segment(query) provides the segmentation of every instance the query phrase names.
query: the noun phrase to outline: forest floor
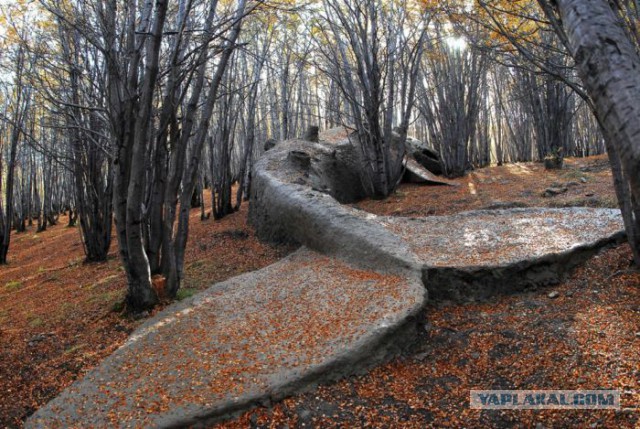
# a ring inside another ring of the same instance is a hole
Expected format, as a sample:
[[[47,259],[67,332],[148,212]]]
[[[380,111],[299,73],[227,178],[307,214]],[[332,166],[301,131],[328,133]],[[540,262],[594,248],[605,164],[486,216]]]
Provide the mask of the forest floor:
[[[633,427],[639,423],[640,385],[640,274],[628,272],[630,253],[627,245],[603,251],[559,286],[459,306],[447,302],[429,305],[418,342],[412,350],[363,376],[349,378],[288,399],[269,409],[259,407],[219,427],[512,427],[517,424],[523,427]],[[36,235],[34,228],[13,237],[9,265],[0,269],[0,427],[20,427],[24,418],[114,351],[141,322],[120,312],[126,283],[114,242],[109,260],[101,264],[84,264],[78,228],[66,228],[62,217],[59,225]],[[568,160],[564,171],[545,171],[541,164],[520,164],[483,169],[457,180],[459,187],[433,187],[405,184],[386,201],[363,201],[357,207],[374,213],[414,217],[447,214],[479,208],[513,206],[571,206],[616,207],[606,157]],[[181,298],[217,282],[273,263],[293,249],[259,243],[246,221],[247,204],[239,212],[219,221],[199,221],[199,209],[193,210],[187,258],[187,276]],[[623,411],[526,411],[522,412],[478,411],[468,409],[469,390],[473,389],[602,388],[623,390]],[[568,190],[554,198],[541,196],[548,187]],[[558,292],[558,298],[549,298],[550,291]]]
[[[13,235],[9,255],[9,265],[0,268],[0,427],[21,427],[24,419],[120,346],[134,329],[144,322],[123,314],[122,307],[126,286],[126,278],[117,253],[117,242],[114,236],[108,262],[85,264],[79,228],[66,226],[68,219],[60,217],[59,224],[40,233],[35,232],[35,226],[28,228],[27,232]],[[190,235],[185,261],[186,278],[178,299],[183,299],[220,281],[270,265],[295,249],[284,246],[272,246],[259,241],[247,223],[248,204],[244,203],[239,212],[219,220],[200,221],[200,209],[193,209],[191,214]],[[155,309],[153,314],[162,309],[163,305]]]
[[[574,206],[612,208],[618,208],[607,157],[605,155],[585,158],[566,158],[563,170],[545,170],[542,163],[519,163],[480,169],[473,172],[462,178],[453,180],[460,186],[427,186],[419,184],[402,184],[394,194],[385,200],[365,200],[353,206],[378,215],[393,216],[418,217],[436,215],[449,215],[465,211],[490,208],[529,207],[570,207]],[[543,195],[549,187],[564,192],[552,197]]]

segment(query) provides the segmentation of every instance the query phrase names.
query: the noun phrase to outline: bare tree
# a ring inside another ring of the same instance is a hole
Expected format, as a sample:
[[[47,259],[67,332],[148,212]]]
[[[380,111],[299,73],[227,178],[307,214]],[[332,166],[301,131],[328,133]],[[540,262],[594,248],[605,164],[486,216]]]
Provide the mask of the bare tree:
[[[319,65],[338,86],[348,107],[348,112],[343,112],[342,122],[353,126],[357,132],[364,170],[363,184],[372,196],[385,197],[396,188],[402,168],[407,123],[412,107],[418,68],[410,66],[418,63],[422,52],[421,47],[412,49],[407,40],[402,40],[397,31],[391,31],[390,19],[401,29],[406,18],[403,4],[385,4],[378,0],[371,0],[355,3],[324,0],[323,24],[319,27],[323,36],[315,45],[327,62]],[[396,75],[396,62],[406,55],[409,59],[409,71],[400,76]],[[415,46],[421,46],[425,33],[423,29],[417,31]],[[399,101],[403,106],[401,118],[396,118],[396,105]],[[395,124],[401,131],[398,139],[392,132]],[[405,99],[399,100],[398,87],[406,88],[400,93]],[[404,81],[398,86],[398,79]]]
[[[237,188],[235,209],[239,210],[244,195],[248,197],[250,190],[250,177],[253,160],[255,156],[256,129],[258,125],[257,117],[258,113],[259,91],[261,80],[261,76],[271,48],[274,32],[270,31],[266,32],[262,31],[262,23],[258,20],[256,28],[252,29],[252,35],[255,43],[249,45],[253,50],[249,55],[245,49],[241,57],[243,65],[242,70],[244,82],[249,82],[249,86],[246,88],[245,107],[243,116],[244,142],[241,155],[241,163],[238,176],[240,182]]]
[[[209,134],[209,128],[221,84],[241,31],[242,23],[247,13],[246,0],[239,0],[235,11],[231,14],[226,27],[229,31],[220,48],[220,55],[204,98],[203,106],[199,105],[200,98],[192,92],[187,108],[181,132],[182,141],[179,140],[176,147],[175,156],[185,162],[170,162],[170,167],[175,169],[169,171],[169,184],[165,193],[165,200],[174,202],[165,206],[165,215],[163,223],[163,273],[167,280],[169,296],[175,295],[184,276],[184,254],[188,237],[190,200],[197,185],[204,144]],[[203,65],[196,73],[196,82],[204,83],[206,69]],[[200,116],[196,128],[191,128],[194,117],[189,118],[189,111],[198,112]],[[177,230],[175,225],[177,201],[179,205]],[[205,49],[203,59],[208,56]],[[189,146],[188,157],[186,150]]]
[[[593,110],[603,130],[614,175],[617,194],[621,207],[630,244],[633,250],[636,267],[640,265],[640,149],[636,141],[640,133],[640,73],[640,59],[637,48],[637,39],[629,37],[636,32],[635,27],[626,27],[609,2],[602,0],[560,0],[553,2],[539,0],[539,3],[559,35],[565,38],[586,91],[593,105]]]
[[[90,64],[82,58],[96,58],[95,47],[82,40],[78,29],[68,26],[63,20],[58,20],[58,32],[62,58],[52,74],[60,73],[57,77],[58,94],[54,95],[54,89],[41,82],[40,88],[45,91],[52,104],[57,106],[63,117],[59,126],[63,128],[68,141],[69,159],[73,176],[75,202],[82,233],[83,243],[87,261],[95,262],[106,260],[110,249],[113,215],[112,195],[113,185],[112,152],[108,135],[109,131],[104,114],[104,87],[101,77],[104,72],[103,62],[94,61]],[[57,126],[57,121],[50,125]]]
[[[4,191],[4,205],[0,204],[0,264],[7,264],[7,260],[14,217],[14,189],[17,157],[19,149],[19,144],[22,138],[25,127],[25,122],[28,118],[31,103],[32,89],[26,82],[25,75],[31,72],[31,64],[23,45],[19,44],[13,53],[13,59],[15,66],[13,88],[9,89],[10,98],[4,119],[8,126],[9,136],[8,161],[6,167],[6,179]]]
[[[429,55],[425,55],[425,63],[423,67],[418,108],[430,131],[428,140],[440,154],[446,174],[450,177],[461,177],[471,166],[472,153],[475,149],[473,144],[476,137],[482,99],[486,96],[484,91],[486,84],[486,69],[487,59],[482,53],[474,49],[456,45],[457,40],[446,37],[439,29],[438,37],[431,47]]]

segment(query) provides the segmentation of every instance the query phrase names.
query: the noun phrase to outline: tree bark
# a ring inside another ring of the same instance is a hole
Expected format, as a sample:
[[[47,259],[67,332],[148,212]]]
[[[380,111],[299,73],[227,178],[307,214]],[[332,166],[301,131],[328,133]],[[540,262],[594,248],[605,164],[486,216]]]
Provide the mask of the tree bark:
[[[610,144],[616,150],[609,155],[618,157],[611,162],[615,166],[620,161],[622,168],[622,179],[623,193],[627,194],[632,207],[626,207],[624,201],[620,201],[623,211],[636,266],[640,266],[640,241],[637,233],[640,229],[640,148],[638,141],[640,135],[640,59],[634,45],[607,0],[557,0],[556,7],[567,35],[578,72],[593,104],[594,111]]]

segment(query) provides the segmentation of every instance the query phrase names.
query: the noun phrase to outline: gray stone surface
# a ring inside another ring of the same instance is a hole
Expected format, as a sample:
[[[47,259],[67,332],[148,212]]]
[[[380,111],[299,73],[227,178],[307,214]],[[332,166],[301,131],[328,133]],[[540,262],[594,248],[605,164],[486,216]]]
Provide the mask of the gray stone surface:
[[[438,175],[443,174],[443,168],[437,152],[431,149],[423,142],[417,139],[408,136],[405,145],[407,154],[423,167],[432,173]]]
[[[358,372],[384,359],[414,337],[415,317],[424,305],[425,293],[419,278],[363,271],[337,259],[321,255],[304,248],[286,259],[259,271],[234,278],[163,311],[134,332],[126,344],[27,421],[27,428],[111,427],[179,427],[207,424],[261,403],[266,404],[319,382]]]
[[[418,256],[422,264],[433,267],[497,267],[540,258],[598,244],[602,240],[615,239],[622,231],[623,225],[619,210],[576,207],[564,209],[526,208],[498,210],[472,211],[449,216],[436,216],[421,218],[383,217],[378,218],[385,228],[401,236]]]
[[[622,242],[625,238],[622,221],[619,210],[584,208],[550,209],[539,208],[523,208],[519,209],[474,211],[451,216],[437,216],[417,219],[384,217],[378,219],[385,228],[402,237],[418,257],[422,265],[423,279],[431,299],[465,300],[486,298],[499,293],[513,293],[532,286],[556,284],[574,267],[604,246]]]
[[[407,157],[405,160],[405,166],[406,170],[405,175],[405,180],[412,183],[422,183],[436,185],[459,186],[457,182],[437,176],[425,168],[413,158]]]
[[[419,269],[418,260],[404,241],[371,219],[375,217],[339,203],[340,198],[343,202],[350,202],[343,195],[350,194],[351,182],[338,180],[342,171],[353,171],[350,163],[344,163],[336,158],[335,163],[325,160],[333,157],[334,147],[297,140],[292,140],[278,145],[257,161],[252,175],[251,202],[249,212],[250,220],[261,238],[273,241],[294,241],[326,254],[334,255],[367,267],[383,270]],[[311,156],[311,166],[306,172],[288,161],[290,151],[305,151]],[[318,173],[318,165],[323,165],[322,174]],[[337,170],[334,174],[329,168]]]
[[[389,357],[414,338],[419,313],[424,309],[428,289],[429,297],[458,300],[485,298],[497,293],[508,293],[532,286],[556,283],[567,271],[601,247],[624,239],[619,211],[590,209],[522,209],[469,212],[453,216],[413,219],[376,216],[341,204],[355,201],[364,194],[357,169],[358,155],[345,130],[322,134],[319,142],[295,140],[275,144],[254,166],[250,218],[261,238],[297,242],[307,247],[270,267],[223,282],[190,299],[167,308],[136,331],[124,346],[29,419],[26,427],[167,427],[202,426],[262,403],[266,404],[320,382],[359,372]]]
[[[254,173],[255,183],[250,218],[264,239],[293,240],[325,253],[333,254],[369,268],[421,270],[423,281],[432,299],[462,300],[487,298],[500,293],[513,293],[529,287],[558,283],[576,265],[592,255],[598,248],[624,240],[623,224],[618,210],[581,208],[555,209],[524,208],[520,209],[478,211],[443,217],[429,217],[420,219],[380,217],[362,212],[340,204],[331,194],[340,194],[341,181],[335,181],[322,192],[311,190],[305,182],[291,179],[300,172],[283,162],[288,151],[303,148],[314,153],[330,150],[341,140],[332,133],[332,143],[311,148],[309,143],[298,141],[286,142],[259,162]],[[323,170],[346,168],[338,164],[324,163]]]

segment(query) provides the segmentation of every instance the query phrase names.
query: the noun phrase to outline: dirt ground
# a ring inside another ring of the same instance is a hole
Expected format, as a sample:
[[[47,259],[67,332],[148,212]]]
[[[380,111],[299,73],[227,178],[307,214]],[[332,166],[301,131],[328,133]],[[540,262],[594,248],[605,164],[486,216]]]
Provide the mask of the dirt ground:
[[[414,347],[396,359],[361,376],[346,379],[285,400],[269,408],[259,408],[217,426],[226,428],[267,427],[416,427],[639,427],[640,395],[640,275],[628,270],[631,256],[627,246],[604,250],[560,285],[491,300],[460,305],[445,302],[430,305],[423,321],[420,336]],[[32,228],[13,237],[9,265],[0,269],[0,427],[21,427],[23,419],[116,349],[142,321],[134,320],[119,311],[125,290],[125,278],[117,257],[115,240],[107,263],[85,265],[78,228],[66,228],[62,217],[59,225],[37,235]],[[393,196],[383,201],[364,201],[356,206],[373,213],[406,216],[440,215],[487,207],[522,206],[572,206],[616,207],[606,157],[568,160],[565,170],[549,173],[539,164],[520,164],[482,169],[458,180],[458,188],[403,184]],[[232,276],[269,265],[290,252],[291,248],[275,247],[259,242],[246,222],[247,204],[240,211],[220,221],[199,221],[199,210],[193,210],[187,258],[187,274],[182,297]],[[543,389],[620,389],[623,393],[623,411],[477,411],[468,409],[469,389]],[[568,188],[565,193],[552,197],[541,196],[547,187]],[[551,291],[558,292],[557,298],[548,298]]]
[[[416,217],[435,215],[445,215],[476,209],[512,207],[566,207],[575,206],[617,208],[617,204],[608,162],[606,155],[586,158],[566,158],[563,170],[545,170],[542,163],[520,163],[480,169],[453,181],[460,185],[456,187],[444,186],[426,186],[418,184],[404,184],[391,196],[384,200],[365,200],[354,205],[362,210],[381,215]],[[544,196],[545,190],[550,188],[567,189],[564,193],[551,197]]]

